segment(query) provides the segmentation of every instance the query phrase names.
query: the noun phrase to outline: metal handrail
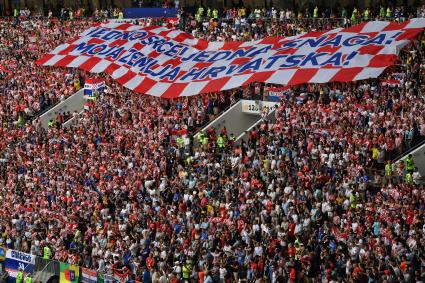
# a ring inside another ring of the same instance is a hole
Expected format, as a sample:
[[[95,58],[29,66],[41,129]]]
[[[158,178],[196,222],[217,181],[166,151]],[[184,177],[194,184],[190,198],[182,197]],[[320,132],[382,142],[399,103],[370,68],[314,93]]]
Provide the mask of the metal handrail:
[[[38,279],[43,273],[51,264],[55,262],[60,263],[59,261],[51,259],[49,259],[47,264],[44,266],[42,270],[36,272],[36,276],[33,279],[34,282],[38,282],[39,281]]]

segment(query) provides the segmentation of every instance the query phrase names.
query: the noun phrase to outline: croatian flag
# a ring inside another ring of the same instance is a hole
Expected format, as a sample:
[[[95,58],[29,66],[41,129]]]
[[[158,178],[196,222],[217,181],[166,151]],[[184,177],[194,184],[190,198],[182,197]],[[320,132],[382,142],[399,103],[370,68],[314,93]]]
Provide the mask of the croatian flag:
[[[85,81],[84,88],[84,95],[91,96],[93,96],[95,91],[100,92],[104,90],[105,86],[105,81],[102,79],[88,79]]]
[[[85,268],[82,268],[82,273],[81,282],[84,283],[95,283],[99,280],[97,280],[97,275],[96,271]]]

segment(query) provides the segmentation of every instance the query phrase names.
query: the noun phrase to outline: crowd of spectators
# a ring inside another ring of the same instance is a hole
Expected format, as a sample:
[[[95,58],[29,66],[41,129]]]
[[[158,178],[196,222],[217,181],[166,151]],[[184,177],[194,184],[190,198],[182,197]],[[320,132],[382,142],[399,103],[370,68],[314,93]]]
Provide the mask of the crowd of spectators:
[[[48,246],[53,259],[143,282],[416,282],[425,282],[425,192],[418,173],[411,160],[386,167],[387,162],[424,138],[425,128],[422,63],[425,49],[424,41],[419,40],[403,51],[397,68],[387,72],[388,76],[398,73],[399,86],[383,86],[382,79],[343,84],[300,86],[292,89],[278,107],[272,120],[264,119],[260,126],[248,133],[246,142],[238,145],[230,133],[209,131],[196,140],[193,135],[199,128],[240,97],[250,97],[257,88],[253,87],[175,100],[164,100],[135,94],[107,78],[107,88],[70,128],[63,128],[60,121],[46,131],[35,114],[78,89],[87,75],[79,70],[43,68],[33,65],[36,58],[79,32],[92,23],[89,19],[59,20],[24,18],[1,20],[0,62],[3,70],[0,82],[0,245],[41,256]],[[290,27],[295,32],[334,27],[332,21],[322,21],[312,24],[295,18],[293,23],[279,25],[276,34],[285,35]],[[238,29],[229,25],[222,36],[208,34],[211,29],[195,19],[195,36],[220,40],[238,40]],[[261,29],[251,24],[244,27],[250,35],[245,40],[265,36],[274,23],[265,21]]]

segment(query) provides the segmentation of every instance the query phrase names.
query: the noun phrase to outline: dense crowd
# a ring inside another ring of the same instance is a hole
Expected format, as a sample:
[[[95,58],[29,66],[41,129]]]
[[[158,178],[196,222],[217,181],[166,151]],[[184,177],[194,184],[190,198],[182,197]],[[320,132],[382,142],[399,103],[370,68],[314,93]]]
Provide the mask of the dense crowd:
[[[199,96],[190,99],[166,100],[136,95],[107,79],[107,88],[71,128],[65,128],[59,123],[45,131],[37,117],[25,123],[26,119],[79,88],[88,74],[75,70],[34,67],[35,58],[76,34],[90,24],[90,20],[58,20],[41,19],[1,20],[1,64],[7,70],[0,81],[0,203],[0,245],[107,273],[144,282],[305,282],[425,282],[425,196],[418,172],[411,160],[387,166],[387,162],[425,137],[425,127],[422,64],[425,48],[423,41],[417,41],[401,53],[399,67],[387,71],[389,79],[396,72],[400,86],[383,86],[382,79],[343,84],[300,86],[292,89],[276,109],[273,119],[264,119],[260,126],[248,133],[247,140],[241,144],[235,143],[231,133],[209,131],[196,140],[192,134],[238,98],[253,96],[261,86]],[[239,29],[230,25],[219,33],[199,22],[192,26],[196,36],[221,40],[238,40]],[[318,28],[325,29],[333,26],[331,21],[319,21],[315,24],[298,20],[291,24],[280,25],[277,34],[288,34],[289,26],[296,33]],[[265,36],[273,24],[265,21],[261,27],[251,24],[243,27],[249,34],[244,40]],[[46,247],[52,252],[45,256]]]
[[[2,18],[0,22],[0,77],[1,81],[0,88],[0,122],[5,123],[14,122],[22,125],[23,121],[33,116],[78,90],[82,83],[84,74],[76,70],[44,68],[35,65],[35,61],[43,54],[48,52],[57,46],[59,42],[65,42],[90,26],[92,20],[84,19],[63,22],[46,19],[24,18],[20,19]]]

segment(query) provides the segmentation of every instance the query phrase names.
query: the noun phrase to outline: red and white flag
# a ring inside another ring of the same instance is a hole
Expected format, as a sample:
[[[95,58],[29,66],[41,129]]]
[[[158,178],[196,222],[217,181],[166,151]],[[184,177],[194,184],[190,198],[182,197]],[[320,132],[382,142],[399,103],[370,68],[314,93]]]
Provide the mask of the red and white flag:
[[[107,73],[120,84],[136,92],[164,98],[172,98],[226,90],[248,85],[253,82],[262,82],[289,86],[308,83],[346,82],[378,77],[389,66],[394,64],[401,49],[412,41],[425,28],[425,19],[409,19],[404,23],[377,21],[366,22],[347,28],[339,28],[328,31],[307,33],[289,37],[271,37],[249,42],[211,42],[195,38],[189,34],[178,30],[155,26],[143,27],[126,23],[111,22],[91,27],[73,40],[59,46],[36,62],[40,65],[78,68],[94,73]]]

